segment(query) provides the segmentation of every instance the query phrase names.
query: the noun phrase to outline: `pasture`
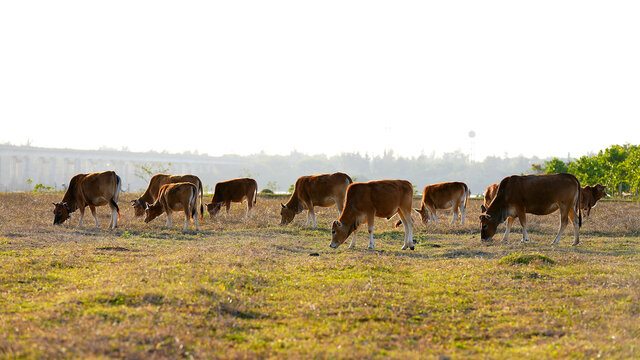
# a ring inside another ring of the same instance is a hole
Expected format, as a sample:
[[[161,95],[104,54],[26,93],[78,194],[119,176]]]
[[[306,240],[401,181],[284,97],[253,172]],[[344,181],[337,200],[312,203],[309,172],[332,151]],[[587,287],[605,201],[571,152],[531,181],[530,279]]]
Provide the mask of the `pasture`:
[[[375,250],[367,250],[367,229],[362,226],[355,249],[347,249],[349,240],[337,250],[329,249],[331,221],[338,217],[335,208],[317,208],[318,229],[304,228],[306,212],[299,214],[290,226],[278,226],[281,198],[258,198],[252,219],[244,220],[245,205],[233,204],[230,218],[222,214],[213,219],[206,214],[199,233],[182,233],[183,213],[174,215],[174,229],[165,229],[165,215],[148,224],[134,217],[130,203],[138,194],[122,193],[119,202],[122,217],[117,230],[108,230],[108,207],[97,208],[102,228],[96,229],[88,210],[83,229],[77,229],[78,211],[63,226],[53,227],[52,202],[62,199],[62,193],[1,193],[0,204],[0,358],[453,358],[640,358],[640,205],[632,202],[601,202],[593,210],[583,223],[580,245],[571,248],[572,230],[566,231],[558,246],[549,246],[557,231],[560,215],[529,216],[531,242],[521,245],[521,227],[516,220],[508,244],[499,244],[505,224],[500,226],[492,244],[479,242],[479,200],[470,200],[465,224],[449,226],[450,212],[439,212],[439,227],[415,225],[416,251],[401,251],[403,230],[392,228],[395,220],[375,219]]]

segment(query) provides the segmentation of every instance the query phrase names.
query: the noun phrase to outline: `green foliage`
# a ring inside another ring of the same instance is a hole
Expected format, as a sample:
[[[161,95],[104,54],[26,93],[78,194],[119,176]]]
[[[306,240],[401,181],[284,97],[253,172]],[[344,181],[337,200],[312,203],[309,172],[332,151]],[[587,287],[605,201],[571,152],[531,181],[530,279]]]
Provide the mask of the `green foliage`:
[[[261,195],[273,195],[274,193],[271,189],[267,188],[263,189],[258,193]]]
[[[545,173],[548,174],[562,173],[566,173],[568,172],[568,168],[566,164],[561,160],[557,158],[553,158],[553,159],[549,161],[545,161]]]
[[[291,194],[293,193],[295,189],[295,185],[293,184],[291,184],[288,189],[288,193]]]
[[[626,145],[613,145],[606,149],[601,151],[596,155],[588,156],[584,156],[572,162],[568,166],[568,172],[574,174],[580,181],[582,186],[589,185],[594,185],[598,183],[605,185],[609,192],[616,193],[629,192],[629,191],[637,193],[640,189],[640,146],[636,145],[624,144]]]
[[[47,191],[51,191],[52,189],[52,187],[50,186],[46,186],[40,183],[39,183],[35,185],[33,191],[34,193]]]

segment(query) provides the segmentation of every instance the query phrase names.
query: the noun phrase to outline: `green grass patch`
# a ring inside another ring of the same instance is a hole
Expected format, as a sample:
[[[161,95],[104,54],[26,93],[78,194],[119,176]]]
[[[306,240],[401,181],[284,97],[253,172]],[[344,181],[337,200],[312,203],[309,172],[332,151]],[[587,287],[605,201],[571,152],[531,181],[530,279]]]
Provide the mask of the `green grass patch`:
[[[543,264],[552,265],[550,264],[555,264],[555,261],[548,256],[536,253],[530,254],[525,254],[520,252],[518,253],[513,253],[503,257],[499,261],[500,264],[515,265]]]

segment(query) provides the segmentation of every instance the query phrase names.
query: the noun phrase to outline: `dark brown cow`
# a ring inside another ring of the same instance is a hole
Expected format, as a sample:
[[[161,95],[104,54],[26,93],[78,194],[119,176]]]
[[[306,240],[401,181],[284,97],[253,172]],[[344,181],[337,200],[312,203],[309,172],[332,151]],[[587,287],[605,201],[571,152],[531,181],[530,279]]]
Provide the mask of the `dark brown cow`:
[[[166,184],[182,182],[188,182],[194,184],[197,188],[200,195],[200,218],[202,221],[203,211],[203,188],[202,183],[197,176],[188,174],[186,175],[178,175],[156,174],[150,179],[148,187],[142,196],[136,200],[132,200],[132,204],[134,208],[136,217],[139,217],[145,214],[145,210],[148,205],[155,202],[158,196],[161,187]]]
[[[437,217],[436,210],[443,209],[441,210],[452,209],[452,214],[451,225],[453,225],[458,216],[458,212],[460,212],[461,224],[464,225],[466,211],[466,207],[470,193],[468,186],[462,182],[447,182],[425,186],[420,209],[415,209],[420,215],[423,223],[427,224],[429,220],[433,221],[435,226],[437,226]]]
[[[313,227],[316,228],[316,222],[314,210],[315,206],[327,207],[335,205],[340,215],[343,207],[347,187],[352,183],[352,179],[347,175],[340,172],[330,174],[326,174],[307,176],[303,176],[297,179],[293,193],[286,204],[281,204],[281,225],[285,225],[290,223],[294,219],[295,215],[301,213],[304,209],[308,209],[306,227],[309,223],[309,217],[312,218]]]
[[[352,232],[354,235],[349,248],[354,248],[357,231],[359,225],[366,222],[368,226],[369,238],[369,249],[374,249],[373,234],[375,217],[390,218],[397,213],[403,222],[405,231],[403,250],[409,248],[414,251],[413,234],[413,224],[411,216],[411,209],[413,197],[413,186],[408,180],[380,180],[361,183],[353,183],[347,188],[346,200],[343,211],[338,220],[332,223],[332,241],[329,247],[336,248],[344,242]]]
[[[172,228],[171,214],[176,211],[183,211],[185,214],[185,224],[183,230],[185,233],[187,231],[190,219],[194,218],[195,228],[198,232],[197,201],[199,192],[196,186],[190,182],[173,183],[166,184],[161,187],[156,201],[145,209],[146,216],[144,220],[146,224],[151,221],[163,213],[167,212],[167,227]]]
[[[227,216],[229,214],[231,202],[241,203],[245,198],[247,201],[247,211],[245,216],[249,217],[252,209],[256,202],[258,185],[254,179],[248,178],[240,178],[216,183],[211,203],[207,204],[207,209],[211,217],[214,217],[220,210],[223,204],[226,208]]]
[[[538,215],[546,215],[560,210],[561,223],[559,231],[552,244],[557,244],[570,218],[574,226],[574,245],[579,244],[579,230],[582,218],[579,205],[580,185],[576,177],[570,174],[550,174],[548,175],[531,175],[521,176],[515,175],[504,178],[500,183],[497,194],[486,210],[485,214],[480,215],[481,225],[481,241],[489,241],[495,233],[498,225],[503,222],[509,217],[518,217],[523,228],[523,242],[528,240],[526,213]],[[509,227],[503,239],[505,242],[508,238]]]
[[[585,216],[589,217],[591,208],[595,206],[598,200],[607,196],[606,191],[606,186],[599,184],[594,185],[596,186],[590,186],[588,185],[582,188],[580,194],[580,207],[583,213],[586,211]]]
[[[111,209],[111,217],[109,228],[115,229],[120,215],[117,203],[121,187],[121,178],[112,171],[86,174],[78,174],[72,177],[61,202],[54,204],[54,225],[59,225],[66,221],[74,211],[79,210],[80,216],[78,227],[82,227],[85,207],[89,206],[98,228],[99,224],[95,207],[108,204]]]

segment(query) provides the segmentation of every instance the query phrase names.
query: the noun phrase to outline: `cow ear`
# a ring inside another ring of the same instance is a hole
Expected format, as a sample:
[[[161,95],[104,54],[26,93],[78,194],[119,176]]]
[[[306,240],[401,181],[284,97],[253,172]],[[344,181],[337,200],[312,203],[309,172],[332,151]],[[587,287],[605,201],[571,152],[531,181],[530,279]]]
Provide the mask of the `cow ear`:
[[[486,212],[487,208],[483,205],[481,205],[481,212],[484,212],[482,213]]]
[[[417,213],[421,213],[421,209],[415,208],[414,209]]]
[[[135,200],[131,200],[132,205],[135,205],[137,201],[138,200],[133,199]]]
[[[285,209],[288,207],[282,203],[281,202],[281,206],[284,210]]]

